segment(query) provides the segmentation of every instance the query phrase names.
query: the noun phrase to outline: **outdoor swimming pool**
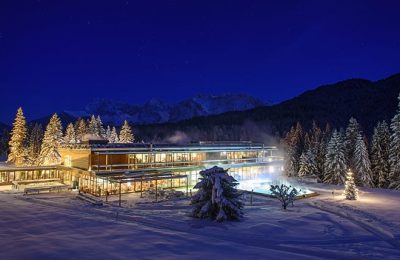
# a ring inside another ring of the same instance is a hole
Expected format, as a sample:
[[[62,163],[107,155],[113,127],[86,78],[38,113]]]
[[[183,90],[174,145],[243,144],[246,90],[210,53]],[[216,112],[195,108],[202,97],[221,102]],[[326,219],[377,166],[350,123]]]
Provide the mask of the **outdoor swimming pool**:
[[[276,165],[262,166],[258,167],[240,168],[232,168],[227,172],[239,182],[238,189],[250,192],[261,193],[259,194],[271,195],[270,189],[271,185],[279,185],[283,184],[294,187],[298,190],[299,196],[306,195],[314,193],[305,186],[294,179],[288,178],[285,175],[281,164],[274,164]],[[194,191],[193,186],[196,184],[193,182],[190,189]]]

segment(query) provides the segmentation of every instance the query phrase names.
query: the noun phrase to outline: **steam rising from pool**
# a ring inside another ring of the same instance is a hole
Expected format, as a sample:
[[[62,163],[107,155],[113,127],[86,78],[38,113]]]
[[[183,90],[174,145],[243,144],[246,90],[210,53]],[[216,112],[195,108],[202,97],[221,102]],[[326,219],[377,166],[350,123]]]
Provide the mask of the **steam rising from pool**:
[[[300,190],[299,194],[303,194],[312,193],[307,188],[297,182],[293,179],[288,179],[284,173],[282,165],[271,165],[264,167],[260,167],[249,174],[243,174],[232,172],[231,175],[239,182],[238,189],[260,193],[265,194],[270,194],[270,185],[279,185],[284,184],[289,186],[290,185],[294,187],[298,190]]]

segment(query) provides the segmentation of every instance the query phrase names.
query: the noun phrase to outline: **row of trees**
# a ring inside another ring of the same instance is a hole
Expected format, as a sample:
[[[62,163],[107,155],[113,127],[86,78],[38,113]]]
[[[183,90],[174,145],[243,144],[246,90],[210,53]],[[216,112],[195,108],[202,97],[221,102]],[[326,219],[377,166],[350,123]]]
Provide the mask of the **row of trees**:
[[[67,127],[64,134],[60,118],[57,114],[53,114],[44,132],[41,124],[36,123],[32,126],[28,128],[22,108],[19,108],[16,115],[12,130],[10,135],[8,161],[20,165],[50,165],[59,163],[61,158],[58,150],[61,144],[77,144],[81,143],[87,139],[98,138],[106,139],[111,143],[133,143],[134,141],[132,130],[127,121],[123,123],[119,136],[115,127],[108,126],[104,129],[103,124],[99,115],[97,118],[93,115],[87,122],[85,119],[78,119],[74,124],[70,123]]]
[[[333,184],[344,184],[346,177],[346,173],[349,169],[353,170],[355,183],[360,186],[386,188],[400,189],[400,95],[398,96],[399,104],[397,112],[389,125],[384,121],[378,123],[374,130],[370,145],[367,138],[362,132],[361,127],[355,118],[351,118],[346,129],[332,130],[328,124],[323,131],[315,122],[310,131],[304,132],[299,122],[298,124],[292,127],[283,140],[286,154],[286,159],[285,170],[288,176],[315,176],[322,182]]]
[[[90,119],[86,121],[85,119],[78,119],[75,124],[71,123],[67,126],[64,137],[64,143],[68,144],[72,144],[81,143],[85,138],[92,137],[98,137],[106,140],[110,143],[134,143],[134,136],[131,128],[125,119],[124,123],[121,128],[120,134],[119,135],[115,126],[111,127],[109,125],[104,129],[100,116],[95,117],[93,114]]]

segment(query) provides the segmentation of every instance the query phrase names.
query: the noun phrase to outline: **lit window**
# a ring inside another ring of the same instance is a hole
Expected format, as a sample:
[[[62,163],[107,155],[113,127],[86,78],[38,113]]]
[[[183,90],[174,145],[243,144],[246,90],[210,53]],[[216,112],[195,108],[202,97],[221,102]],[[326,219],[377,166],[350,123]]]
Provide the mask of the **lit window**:
[[[72,167],[72,157],[70,155],[66,155],[64,159],[64,166],[71,167]]]

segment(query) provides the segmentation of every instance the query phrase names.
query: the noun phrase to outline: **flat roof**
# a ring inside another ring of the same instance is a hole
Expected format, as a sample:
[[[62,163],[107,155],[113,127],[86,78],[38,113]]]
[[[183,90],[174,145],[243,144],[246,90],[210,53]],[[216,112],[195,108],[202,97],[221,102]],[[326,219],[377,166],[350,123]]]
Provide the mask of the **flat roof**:
[[[236,142],[211,142],[203,141],[201,142],[197,142],[181,144],[157,143],[143,143],[121,144],[118,143],[114,144],[83,144],[63,145],[62,148],[69,149],[87,149],[93,152],[100,154],[123,153],[132,153],[151,152],[155,153],[160,152],[182,152],[186,151],[197,152],[195,151],[204,152],[242,151],[245,150],[276,150],[277,146],[266,146],[261,143],[255,143],[247,141]]]

